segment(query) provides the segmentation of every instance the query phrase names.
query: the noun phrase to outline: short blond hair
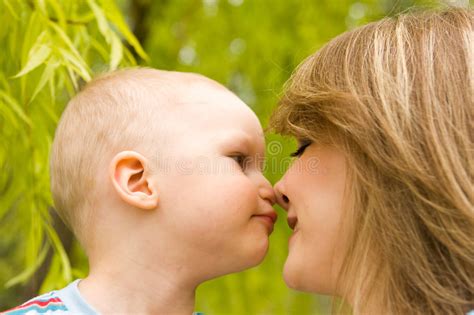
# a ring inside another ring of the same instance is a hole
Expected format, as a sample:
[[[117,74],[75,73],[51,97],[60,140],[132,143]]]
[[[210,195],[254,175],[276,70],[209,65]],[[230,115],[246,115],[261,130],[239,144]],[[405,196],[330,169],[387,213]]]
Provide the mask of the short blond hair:
[[[474,206],[473,175],[474,44],[474,17],[472,9],[453,9],[408,13],[369,24],[337,37],[302,63],[292,76],[271,122],[277,132],[311,140],[317,144],[334,145],[342,148],[348,157],[350,204],[345,215],[349,236],[344,262],[340,273],[338,294],[351,297],[355,314],[373,314],[374,306],[382,314],[461,314],[474,305]]]
[[[217,85],[215,82],[197,74],[172,72],[146,68],[131,68],[112,72],[100,75],[87,84],[68,104],[63,113],[55,133],[50,160],[51,189],[56,211],[84,246],[91,235],[91,227],[95,223],[91,218],[97,197],[97,173],[104,169],[116,153],[125,150],[136,150],[156,155],[164,154],[162,149],[166,144],[172,131],[172,123],[166,113],[176,104],[175,100],[178,94],[183,92],[183,88],[197,82],[205,82]]]

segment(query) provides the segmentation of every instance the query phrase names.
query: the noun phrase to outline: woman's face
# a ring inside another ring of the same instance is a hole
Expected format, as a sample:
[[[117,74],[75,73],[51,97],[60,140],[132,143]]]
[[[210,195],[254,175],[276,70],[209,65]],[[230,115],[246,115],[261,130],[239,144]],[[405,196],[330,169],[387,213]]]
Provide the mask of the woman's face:
[[[288,286],[298,290],[324,294],[334,294],[335,283],[341,262],[343,249],[343,238],[340,232],[340,224],[343,211],[343,200],[346,177],[346,163],[344,155],[336,149],[315,144],[303,143],[300,147],[298,156],[282,178],[275,186],[278,202],[288,213],[288,224],[294,231],[289,240],[289,253],[284,268],[283,277]]]

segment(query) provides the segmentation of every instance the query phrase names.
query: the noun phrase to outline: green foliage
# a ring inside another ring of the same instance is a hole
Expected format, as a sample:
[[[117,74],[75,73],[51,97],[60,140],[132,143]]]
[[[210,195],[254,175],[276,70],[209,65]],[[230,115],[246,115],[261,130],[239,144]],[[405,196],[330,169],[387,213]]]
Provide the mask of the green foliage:
[[[53,221],[48,210],[52,203],[49,191],[48,156],[56,124],[66,102],[78,90],[81,81],[91,80],[92,73],[135,64],[135,59],[124,43],[128,43],[140,57],[147,58],[136,38],[129,30],[120,11],[113,1],[65,1],[49,0],[37,1],[1,0],[0,5],[0,19],[7,27],[0,28],[0,39],[2,50],[0,54],[0,124],[1,139],[0,146],[0,249],[0,282],[4,288],[0,289],[0,309],[10,306],[25,299],[18,287],[27,283],[46,260],[51,261],[45,275],[40,275],[44,280],[39,292],[61,287],[73,279],[71,262],[57,232],[53,227]]]
[[[58,119],[68,99],[76,93],[83,81],[88,81],[95,73],[135,64],[137,57],[153,67],[202,73],[226,85],[251,106],[265,126],[286,80],[301,61],[333,37],[349,29],[389,14],[394,14],[416,4],[428,4],[434,1],[396,0],[340,0],[336,1],[286,0],[277,1],[263,0],[183,0],[177,1],[123,0],[117,4],[112,0],[0,0],[0,20],[6,25],[0,29],[0,134],[0,286],[0,310],[13,306],[36,294],[65,286],[71,279],[87,275],[87,261],[77,242],[66,245],[63,229],[49,211],[52,203],[49,191],[48,154]],[[328,312],[329,299],[287,289],[280,275],[287,253],[287,241],[289,234],[283,211],[279,208],[280,218],[271,237],[269,254],[262,265],[256,268],[210,281],[199,288],[197,294],[197,309],[208,314],[323,314]],[[267,152],[268,157],[266,175],[274,184],[285,170],[281,162],[294,147],[292,141],[268,134],[267,143],[277,140],[283,145]],[[126,21],[133,25],[135,36],[131,31]]]

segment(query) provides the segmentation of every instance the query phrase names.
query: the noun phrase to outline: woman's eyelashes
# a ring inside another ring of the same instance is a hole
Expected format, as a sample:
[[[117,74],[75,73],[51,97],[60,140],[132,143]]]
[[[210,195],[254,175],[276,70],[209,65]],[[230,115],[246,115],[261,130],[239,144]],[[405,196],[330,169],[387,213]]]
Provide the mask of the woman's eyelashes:
[[[300,157],[304,152],[306,148],[310,145],[311,145],[312,141],[308,140],[304,140],[299,143],[301,143],[298,149],[294,152],[289,155],[292,157]]]

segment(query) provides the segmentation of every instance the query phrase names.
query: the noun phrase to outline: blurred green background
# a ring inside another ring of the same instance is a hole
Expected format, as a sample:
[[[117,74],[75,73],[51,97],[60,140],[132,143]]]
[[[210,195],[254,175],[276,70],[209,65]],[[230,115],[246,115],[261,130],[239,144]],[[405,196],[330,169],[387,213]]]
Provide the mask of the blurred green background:
[[[48,154],[57,121],[67,101],[96,73],[127,66],[142,65],[171,70],[199,72],[226,85],[243,99],[257,114],[265,127],[285,82],[297,64],[333,37],[347,30],[388,15],[393,15],[414,6],[469,5],[469,1],[351,0],[160,0],[82,0],[0,0],[0,19],[3,25],[0,29],[0,244],[0,311],[15,306],[40,293],[63,287],[72,280],[87,275],[87,261],[77,242],[51,210],[48,169]],[[285,286],[281,274],[287,251],[287,239],[290,234],[282,210],[278,209],[281,217],[271,238],[270,252],[262,265],[242,273],[231,275],[203,284],[197,292],[197,310],[210,314],[328,314],[330,298],[294,292]],[[293,141],[267,134],[267,141],[279,140],[284,144],[284,150],[268,151],[267,157],[279,161],[295,148]],[[273,184],[280,178],[285,170],[268,167],[266,174]]]

